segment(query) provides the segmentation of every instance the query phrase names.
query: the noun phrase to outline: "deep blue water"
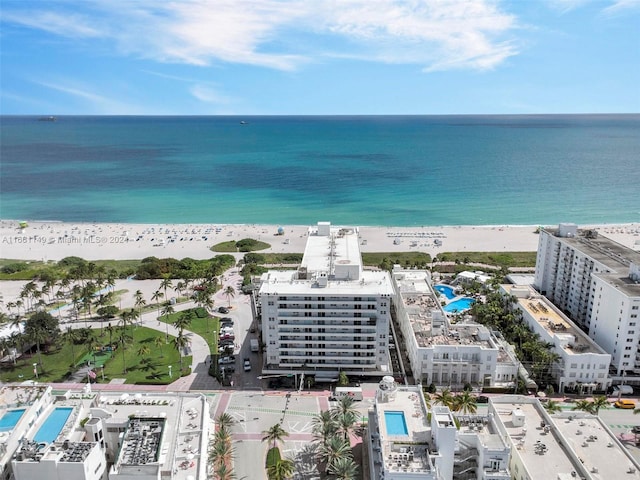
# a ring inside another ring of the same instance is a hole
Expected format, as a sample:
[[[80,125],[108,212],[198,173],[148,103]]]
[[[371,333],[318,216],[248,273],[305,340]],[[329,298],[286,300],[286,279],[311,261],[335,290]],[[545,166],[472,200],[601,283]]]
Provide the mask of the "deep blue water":
[[[236,223],[311,224],[324,219],[339,224],[412,226],[417,225],[550,224],[562,221],[581,223],[640,222],[640,115],[545,115],[539,116],[380,116],[346,117],[101,117],[61,116],[54,122],[38,121],[37,117],[0,116],[0,218],[9,219],[159,223]]]

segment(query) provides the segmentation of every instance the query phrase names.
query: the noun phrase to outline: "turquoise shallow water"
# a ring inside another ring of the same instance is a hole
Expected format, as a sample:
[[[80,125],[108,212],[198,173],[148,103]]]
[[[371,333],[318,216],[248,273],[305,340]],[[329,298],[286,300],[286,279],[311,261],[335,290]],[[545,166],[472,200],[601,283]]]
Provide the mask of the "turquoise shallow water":
[[[619,223],[640,221],[640,115],[635,115],[583,116],[265,117],[60,117],[54,122],[44,122],[32,117],[0,117],[0,218],[82,221],[157,223],[238,223],[311,224],[323,219],[342,224],[411,226],[416,225],[548,224],[566,221],[581,223]]]

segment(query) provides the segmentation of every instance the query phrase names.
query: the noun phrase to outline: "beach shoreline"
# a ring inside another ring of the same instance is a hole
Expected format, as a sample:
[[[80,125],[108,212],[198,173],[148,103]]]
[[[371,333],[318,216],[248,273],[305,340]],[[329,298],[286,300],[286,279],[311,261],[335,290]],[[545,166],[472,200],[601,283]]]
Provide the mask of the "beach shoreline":
[[[223,224],[153,224],[40,221],[26,221],[26,228],[21,228],[21,220],[0,220],[0,258],[30,261],[56,261],[69,256],[77,256],[89,260],[117,260],[140,259],[148,257],[205,259],[220,254],[209,250],[211,246],[223,242],[251,238],[271,244],[271,248],[261,251],[267,253],[303,253],[309,225]],[[383,226],[359,226],[361,252],[395,252],[420,251],[434,256],[444,252],[497,252],[536,251],[538,243],[537,225],[472,225],[468,226],[431,226],[409,227]],[[615,241],[631,248],[640,249],[640,223],[582,225],[578,227],[595,229]],[[283,234],[278,236],[280,228]]]

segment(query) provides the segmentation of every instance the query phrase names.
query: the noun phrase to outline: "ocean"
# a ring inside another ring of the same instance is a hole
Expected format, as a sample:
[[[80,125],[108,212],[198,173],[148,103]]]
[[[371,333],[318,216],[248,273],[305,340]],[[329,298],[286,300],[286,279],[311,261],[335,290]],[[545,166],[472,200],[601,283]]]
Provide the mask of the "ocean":
[[[149,223],[216,223],[313,224],[322,219],[336,224],[413,226],[428,225],[529,225],[571,222],[583,224],[640,222],[640,115],[545,115],[493,116],[352,116],[205,117],[59,116],[56,121],[43,121],[31,116],[0,116],[0,219]]]

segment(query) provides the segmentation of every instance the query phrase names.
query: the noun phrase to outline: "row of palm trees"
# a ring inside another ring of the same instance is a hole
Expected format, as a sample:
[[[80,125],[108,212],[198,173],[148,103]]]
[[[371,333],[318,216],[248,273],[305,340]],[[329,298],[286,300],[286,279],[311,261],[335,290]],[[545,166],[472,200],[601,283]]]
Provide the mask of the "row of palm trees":
[[[208,463],[215,480],[231,480],[235,478],[232,464],[233,460],[234,450],[232,442],[231,429],[236,423],[235,419],[227,413],[223,413],[215,419],[215,432],[209,443],[209,450]]]
[[[448,407],[452,412],[459,412],[463,414],[475,414],[477,410],[477,398],[469,390],[465,390],[457,394],[453,394],[449,389],[445,389],[440,392],[436,393],[432,396],[427,392],[423,393],[428,408],[431,409],[432,404],[437,404]]]
[[[335,407],[327,411],[322,411],[312,419],[312,432],[318,453],[318,457],[322,469],[333,478],[340,480],[354,480],[358,472],[358,467],[354,459],[350,440],[352,436],[362,435],[362,427],[359,422],[359,413],[355,407],[355,400],[350,397],[341,397]]]
[[[552,350],[553,344],[541,341],[539,335],[529,328],[524,321],[521,311],[513,308],[514,297],[504,297],[498,292],[485,290],[486,302],[475,302],[471,308],[471,312],[478,322],[501,332],[505,339],[516,347],[516,353],[519,359],[527,368],[532,378],[540,384],[549,384],[554,381],[553,370],[554,364],[560,360],[560,356]]]

